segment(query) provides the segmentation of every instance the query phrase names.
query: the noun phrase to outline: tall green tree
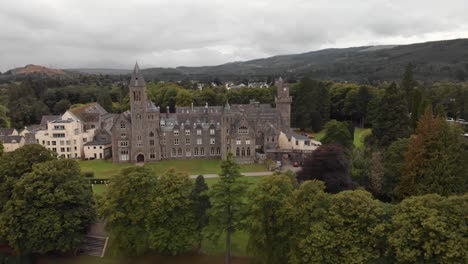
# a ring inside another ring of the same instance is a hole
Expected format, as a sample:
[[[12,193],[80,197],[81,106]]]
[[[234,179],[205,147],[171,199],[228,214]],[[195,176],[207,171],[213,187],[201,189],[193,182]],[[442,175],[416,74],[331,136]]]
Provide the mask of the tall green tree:
[[[401,86],[405,94],[407,105],[407,111],[411,113],[412,107],[412,102],[413,94],[414,90],[418,83],[414,80],[413,75],[413,65],[410,63],[408,63],[405,68],[405,70],[402,81],[401,82]]]
[[[264,263],[287,263],[290,249],[290,238],[292,234],[292,223],[294,219],[294,206],[292,196],[293,188],[293,184],[289,176],[283,174],[279,174],[262,179],[249,194],[248,228],[249,238],[249,250],[261,258]]]
[[[211,232],[215,232],[218,236],[224,232],[226,235],[226,250],[225,263],[229,264],[231,261],[231,237],[232,233],[242,228],[244,223],[246,207],[246,202],[247,182],[242,179],[242,176],[239,171],[239,166],[233,158],[232,153],[229,153],[226,160],[222,162],[221,167],[222,171],[220,175],[220,180],[215,184],[209,192],[210,200],[212,206],[209,211],[210,221],[209,227]]]
[[[169,169],[159,178],[154,197],[151,204],[148,217],[146,220],[150,247],[163,254],[176,255],[190,250],[196,240],[196,221],[194,217],[192,194],[194,184],[187,173],[183,172],[178,172],[174,169]]]
[[[106,111],[111,112],[112,110],[112,100],[110,94],[110,90],[106,87],[99,87],[102,88],[98,90],[96,97],[96,102],[100,104]]]
[[[25,174],[32,171],[33,165],[44,162],[56,159],[56,154],[37,144],[28,144],[12,152],[4,153],[0,159],[0,212],[3,207],[10,198],[14,184]]]
[[[382,188],[383,194],[383,199],[386,201],[395,201],[396,197],[394,193],[394,188],[398,185],[401,176],[405,161],[405,154],[408,149],[409,142],[409,138],[401,138],[392,143],[389,147],[385,150],[383,160],[384,158],[384,179]]]
[[[7,240],[12,247],[20,253],[38,253],[43,254],[51,252],[66,252],[76,248],[84,239],[89,226],[95,219],[94,203],[91,187],[81,174],[79,164],[73,160],[55,160],[34,165],[32,172],[25,174],[14,186],[11,199],[7,203],[0,219],[0,226],[4,227]]]
[[[344,112],[357,124],[361,127],[363,126],[367,117],[368,105],[372,99],[372,95],[367,86],[360,86],[359,89],[353,89],[348,92],[345,99],[344,108]]]
[[[179,106],[190,106],[193,102],[193,96],[188,90],[182,89],[180,90],[179,90],[175,99],[176,99],[176,105]]]
[[[209,222],[208,211],[211,207],[211,205],[208,194],[208,190],[209,190],[208,186],[205,182],[203,175],[198,175],[195,181],[195,185],[193,189],[191,197],[193,204],[194,216],[196,224],[196,238],[198,245],[199,251],[201,248],[201,244],[204,237],[203,232],[204,228],[208,225]]]
[[[465,139],[461,136],[462,132],[461,128],[457,125],[450,124],[440,117],[433,117],[432,110],[428,107],[418,124],[415,135],[410,139],[408,150],[405,155],[405,163],[400,181],[395,191],[400,198],[431,193],[435,193],[448,196],[448,195],[461,194],[468,190],[468,157]]]
[[[394,82],[385,91],[385,93],[380,103],[376,120],[373,126],[373,131],[372,133],[380,145],[387,146],[399,138],[403,138],[409,136],[409,125],[410,125],[406,101],[405,98],[404,93],[399,90]]]
[[[291,249],[288,255],[289,260],[288,263],[313,263],[315,260],[318,264],[321,261],[316,261],[317,253],[309,244],[311,242],[308,238],[311,230],[324,230],[324,225],[323,220],[327,213],[330,201],[330,194],[324,192],[325,186],[324,182],[315,180],[303,182],[293,193],[293,196],[295,208],[294,213],[294,221],[292,222],[293,234],[290,238]]]
[[[150,212],[148,209],[151,205],[157,185],[157,179],[147,167],[129,167],[122,169],[120,173],[112,178],[106,192],[98,201],[98,213],[101,218],[107,221],[106,228],[110,233],[113,238],[113,245],[119,253],[125,256],[137,256],[141,255],[147,251],[149,247],[149,241],[146,225],[146,221]]]
[[[393,229],[388,238],[388,243],[395,255],[398,263],[465,263],[468,254],[467,250],[468,239],[466,235],[468,232],[468,228],[466,222],[466,210],[468,203],[468,193],[461,196],[451,196],[447,198],[434,194],[429,194],[422,196],[416,196],[408,198],[404,200],[396,206],[391,220],[392,228]]]
[[[345,150],[351,150],[353,146],[353,138],[348,128],[348,126],[345,122],[341,122],[334,120],[330,120],[325,126],[326,132],[324,136],[320,141],[324,144],[339,144]]]
[[[9,128],[11,124],[10,119],[8,116],[8,114],[9,110],[5,107],[6,106],[0,105],[0,128]]]
[[[329,121],[330,117],[330,108],[331,106],[330,95],[328,91],[327,86],[324,82],[318,82],[305,78],[291,90],[293,96],[292,119],[293,124],[301,129],[310,128],[316,131],[320,131],[323,125]]]
[[[70,101],[66,99],[62,99],[55,104],[53,108],[53,113],[56,114],[60,115],[66,112],[71,106],[71,105]]]

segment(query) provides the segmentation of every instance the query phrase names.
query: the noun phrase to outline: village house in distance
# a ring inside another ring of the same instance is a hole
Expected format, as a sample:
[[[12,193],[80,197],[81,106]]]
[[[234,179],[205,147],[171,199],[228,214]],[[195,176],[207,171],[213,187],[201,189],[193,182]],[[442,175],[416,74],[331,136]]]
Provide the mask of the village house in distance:
[[[244,105],[230,105],[227,101],[224,106],[217,106],[177,107],[175,113],[170,113],[168,108],[165,113],[161,113],[161,109],[147,98],[144,78],[136,63],[129,83],[130,103],[130,111],[126,111],[117,117],[111,130],[112,134],[112,156],[114,162],[150,162],[173,159],[225,159],[228,153],[232,152],[238,163],[252,163],[257,162],[267,157],[277,160],[288,157],[292,160],[302,160],[304,155],[312,152],[320,143],[292,132],[290,126],[290,119],[292,99],[289,94],[289,88],[280,77],[275,84],[277,88],[276,107],[256,102]]]

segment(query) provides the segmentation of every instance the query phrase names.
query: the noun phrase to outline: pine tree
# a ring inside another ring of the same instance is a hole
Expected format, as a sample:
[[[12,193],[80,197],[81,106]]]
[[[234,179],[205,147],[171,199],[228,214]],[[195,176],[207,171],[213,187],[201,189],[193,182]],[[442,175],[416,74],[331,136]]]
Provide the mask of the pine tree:
[[[397,139],[407,137],[409,133],[409,120],[406,101],[403,93],[397,89],[396,83],[392,83],[386,90],[382,100],[381,100],[377,118],[373,128],[373,134],[380,145],[387,146]]]
[[[203,238],[203,229],[207,226],[209,218],[208,217],[208,211],[211,207],[211,205],[207,192],[209,188],[204,179],[203,175],[199,175],[196,179],[194,188],[192,192],[192,197],[194,214],[196,222],[197,241],[199,250],[201,249],[201,245]]]
[[[247,182],[243,181],[242,176],[239,171],[239,166],[233,158],[233,154],[229,153],[226,160],[222,162],[221,167],[222,171],[219,182],[216,183],[209,192],[210,201],[212,206],[209,212],[209,228],[212,233],[216,233],[215,237],[219,237],[222,232],[226,232],[226,250],[225,263],[229,264],[231,260],[231,237],[232,233],[238,230],[242,227],[246,208],[246,201],[245,197],[247,190]]]
[[[410,62],[406,67],[405,70],[401,85],[403,90],[404,90],[407,102],[407,110],[410,111],[412,110],[412,105],[413,91],[415,87],[417,84],[413,78],[413,66]]]
[[[436,193],[444,196],[465,193],[468,189],[467,185],[468,175],[468,156],[464,140],[461,135],[462,131],[458,125],[450,124],[440,117],[433,117],[431,108],[428,107],[418,124],[415,135],[410,140],[408,150],[405,155],[405,163],[400,181],[395,191],[401,199],[402,198],[413,195],[419,195],[431,193]]]

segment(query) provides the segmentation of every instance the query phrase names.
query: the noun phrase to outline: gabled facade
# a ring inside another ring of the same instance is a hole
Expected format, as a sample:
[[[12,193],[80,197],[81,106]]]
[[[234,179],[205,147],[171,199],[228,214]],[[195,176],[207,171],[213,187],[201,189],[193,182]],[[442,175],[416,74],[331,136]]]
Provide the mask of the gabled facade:
[[[289,95],[289,88],[281,79],[277,81],[278,93],[275,108],[268,104],[261,104],[254,102],[243,105],[234,105],[216,106],[178,107],[174,113],[170,113],[168,108],[165,114],[147,98],[145,82],[138,66],[136,64],[129,83],[130,111],[121,114],[117,117],[111,130],[112,136],[113,162],[151,162],[174,159],[226,159],[228,152],[232,152],[239,163],[252,163],[256,161],[256,152],[262,152],[267,148],[278,148],[278,141],[279,131],[290,131],[290,105],[292,101]]]

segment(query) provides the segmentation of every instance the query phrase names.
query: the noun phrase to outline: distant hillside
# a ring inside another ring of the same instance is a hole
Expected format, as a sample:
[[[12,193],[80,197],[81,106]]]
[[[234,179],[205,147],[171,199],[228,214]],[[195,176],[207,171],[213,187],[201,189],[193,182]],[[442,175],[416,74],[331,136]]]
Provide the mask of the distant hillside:
[[[117,69],[97,68],[75,68],[73,69],[66,69],[66,71],[73,72],[77,72],[89,74],[117,75],[123,75],[130,74],[132,71],[132,69]]]
[[[369,46],[338,49],[327,49],[299,54],[275,56],[268,58],[239,62],[228,63],[216,66],[194,67],[179,67],[172,69],[151,68],[142,71],[147,78],[170,79],[210,79],[217,77],[224,79],[261,79],[270,76],[283,76],[296,79],[307,76],[317,79],[322,79],[344,81],[370,82],[378,80],[397,80],[401,79],[405,66],[411,62],[414,66],[415,78],[425,81],[447,80],[456,81],[461,81],[468,78],[468,39],[459,39],[455,40],[439,41],[406,45]]]
[[[458,39],[454,40],[437,41],[406,45],[393,45],[369,46],[335,49],[327,49],[299,54],[283,55],[241,62],[233,62],[215,66],[164,68],[150,68],[141,70],[147,80],[157,79],[162,80],[184,80],[189,79],[210,81],[217,77],[223,80],[241,80],[246,78],[252,80],[264,80],[269,77],[281,76],[291,79],[298,79],[306,76],[321,80],[354,81],[362,83],[371,83],[375,81],[392,80],[400,80],[406,65],[411,62],[414,66],[414,74],[416,79],[429,82],[442,80],[455,81],[463,81],[468,79],[468,39]],[[92,74],[125,75],[130,73],[131,69],[68,69],[64,71]],[[41,68],[47,72],[46,67],[30,65],[32,67]]]
[[[65,73],[63,70],[59,69],[48,68],[43,66],[30,64],[23,67],[21,67],[10,70],[4,73],[6,75],[21,75],[36,74],[57,75],[64,75]]]

